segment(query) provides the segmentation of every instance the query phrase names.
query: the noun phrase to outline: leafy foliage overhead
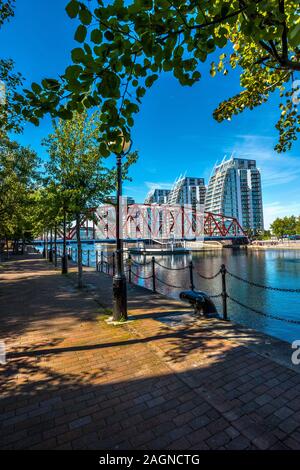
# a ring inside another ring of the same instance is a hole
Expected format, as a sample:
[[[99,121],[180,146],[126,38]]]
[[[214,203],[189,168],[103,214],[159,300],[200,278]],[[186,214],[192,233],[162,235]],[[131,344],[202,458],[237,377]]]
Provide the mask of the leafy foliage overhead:
[[[15,1],[13,0],[0,0],[0,27],[1,27],[3,23],[11,17],[14,16],[14,11]]]
[[[23,118],[19,101],[22,96],[17,93],[18,88],[22,86],[23,80],[21,74],[17,72],[14,72],[14,62],[10,59],[0,59],[0,139],[6,138],[7,132],[12,131],[19,133],[22,131],[22,124]]]
[[[20,73],[14,72],[14,62],[10,59],[0,58],[0,139],[6,138],[7,132],[12,131],[18,133],[22,131],[22,121],[23,119],[19,100],[23,98],[17,92],[18,88],[23,84],[23,79]],[[5,21],[9,20],[14,14],[14,8],[15,4],[14,0],[0,0],[0,29]]]
[[[134,114],[138,112],[141,101],[147,89],[151,88],[162,72],[171,72],[182,85],[191,86],[200,80],[199,64],[207,60],[208,56],[214,52],[226,48],[218,64],[212,63],[211,75],[219,71],[227,75],[229,68],[241,67],[241,93],[226,101],[219,106],[214,115],[217,120],[229,119],[246,108],[252,108],[266,102],[270,93],[279,88],[284,95],[283,88],[300,68],[300,5],[298,1],[286,0],[193,0],[133,0],[126,2],[122,0],[89,2],[70,0],[66,7],[69,17],[79,22],[75,35],[78,45],[71,53],[72,63],[66,70],[61,79],[44,79],[41,84],[34,83],[31,90],[27,90],[23,105],[23,114],[35,124],[47,112],[64,119],[71,119],[72,113],[96,106],[102,106],[101,131],[109,142],[115,139],[120,131],[127,137],[134,122]],[[299,129],[299,117],[288,90],[282,105],[282,114],[277,126],[280,133],[280,141],[277,148],[280,152],[289,148]],[[105,155],[110,151],[103,143],[101,151]]]

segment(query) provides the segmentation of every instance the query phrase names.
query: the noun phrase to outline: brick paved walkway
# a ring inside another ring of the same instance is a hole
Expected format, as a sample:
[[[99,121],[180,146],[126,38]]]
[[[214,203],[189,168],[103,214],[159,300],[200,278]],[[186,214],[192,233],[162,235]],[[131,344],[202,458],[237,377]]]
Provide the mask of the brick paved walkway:
[[[112,326],[106,323],[105,307],[111,306],[111,278],[89,270],[85,275],[89,288],[80,293],[74,288],[71,277],[63,277],[45,261],[36,256],[4,263],[0,272],[0,339],[5,339],[8,350],[8,364],[0,367],[0,448],[27,449],[108,449],[161,449],[300,449],[300,376],[297,368],[290,368],[290,349],[288,344],[218,321],[194,320],[184,305],[137,287],[129,287],[129,305],[131,321],[122,326]]]

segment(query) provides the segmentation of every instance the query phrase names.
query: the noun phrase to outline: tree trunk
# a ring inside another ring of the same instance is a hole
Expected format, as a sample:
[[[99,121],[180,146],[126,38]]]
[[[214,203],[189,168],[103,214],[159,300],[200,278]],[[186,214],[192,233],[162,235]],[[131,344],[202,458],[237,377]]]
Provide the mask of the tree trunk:
[[[8,238],[6,238],[6,254],[8,260],[9,258],[9,245]]]
[[[24,255],[25,249],[25,235],[23,231],[22,236],[22,241],[21,250],[21,254]]]
[[[48,258],[49,262],[53,262],[53,230],[51,227],[50,234],[50,245],[49,254]]]
[[[44,230],[43,237],[43,258],[46,258],[46,233]]]
[[[78,258],[77,262],[78,268],[78,288],[82,288],[83,286],[83,278],[82,259],[82,248],[80,232],[80,214],[76,214],[76,234],[77,242]]]
[[[45,234],[45,258],[48,259],[48,231],[46,231]]]

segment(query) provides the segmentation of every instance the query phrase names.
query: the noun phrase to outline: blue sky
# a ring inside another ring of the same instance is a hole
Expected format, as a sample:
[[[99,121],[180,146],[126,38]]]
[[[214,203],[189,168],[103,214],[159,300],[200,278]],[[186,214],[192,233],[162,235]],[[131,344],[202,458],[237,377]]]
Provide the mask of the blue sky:
[[[142,202],[147,192],[154,186],[167,188],[171,186],[177,176],[185,172],[190,176],[204,177],[207,183],[214,164],[226,155],[256,159],[262,174],[264,208],[266,228],[275,217],[292,214],[300,214],[299,184],[300,180],[300,145],[297,141],[290,153],[281,155],[276,154],[273,150],[277,137],[277,132],[274,126],[279,116],[278,99],[275,95],[268,103],[252,111],[247,111],[230,121],[219,124],[214,121],[212,113],[219,102],[239,92],[239,78],[237,73],[230,72],[227,77],[220,76],[210,78],[209,63],[198,67],[203,76],[199,83],[190,88],[181,87],[171,74],[163,74],[143,100],[140,113],[136,116],[135,125],[132,136],[135,149],[139,151],[139,161],[131,170],[132,182],[125,184],[125,193],[135,198],[137,202]],[[16,16],[0,30],[1,56],[14,58],[17,68],[26,77],[26,87],[33,81],[39,82],[43,77],[56,77],[70,62],[70,52],[76,43],[73,39],[76,23],[68,18],[64,10],[67,0],[17,0]],[[51,130],[49,118],[45,118],[39,127],[27,124],[23,135],[16,137],[22,144],[29,145],[37,151],[42,158],[48,157],[40,142]]]

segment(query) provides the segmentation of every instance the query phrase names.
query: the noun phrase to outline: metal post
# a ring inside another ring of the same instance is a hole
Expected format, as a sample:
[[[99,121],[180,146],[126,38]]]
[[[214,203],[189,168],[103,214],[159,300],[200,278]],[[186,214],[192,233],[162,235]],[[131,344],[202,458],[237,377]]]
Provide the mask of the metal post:
[[[122,194],[122,160],[123,152],[117,154],[117,193],[116,216],[116,272],[113,281],[113,317],[114,321],[118,321],[127,320],[127,297],[126,278],[123,267],[123,242],[120,231],[121,226],[120,222],[121,212],[121,208],[120,206]]]
[[[114,251],[112,255],[113,259],[113,277],[115,274],[115,269],[116,271],[115,267],[116,269],[115,258],[115,253]]]
[[[128,264],[129,268],[128,275],[129,282],[131,285],[132,281],[132,268],[131,270],[132,259],[131,254],[129,254],[128,259]]]
[[[101,272],[103,272],[103,251],[101,251]]]
[[[228,320],[227,307],[227,298],[228,296],[226,288],[226,271],[227,273],[226,267],[223,263],[221,266],[222,284],[222,294],[223,312],[223,318],[225,321]]]
[[[194,287],[193,271],[193,263],[192,260],[189,264],[190,281],[191,290],[194,291],[195,285]]]
[[[50,234],[50,249],[48,255],[48,261],[52,263],[53,261],[53,231],[51,227]]]
[[[42,254],[43,258],[46,258],[46,235],[44,231],[44,235],[43,239],[44,237],[43,244],[43,250]]]
[[[87,265],[89,268],[90,264],[90,250],[87,250]]]
[[[156,290],[156,284],[155,267],[155,258],[153,255],[152,260],[152,290],[155,294]]]
[[[47,261],[48,257],[48,231],[46,231],[45,240],[45,258]]]
[[[97,249],[95,253],[96,257],[96,271],[98,271],[98,253]]]

